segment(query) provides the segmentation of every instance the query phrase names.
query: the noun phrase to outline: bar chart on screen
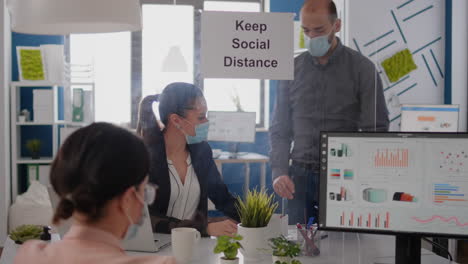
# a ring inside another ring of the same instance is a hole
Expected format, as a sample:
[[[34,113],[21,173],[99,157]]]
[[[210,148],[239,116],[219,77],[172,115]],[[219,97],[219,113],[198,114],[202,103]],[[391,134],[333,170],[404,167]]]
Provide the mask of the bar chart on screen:
[[[352,156],[352,152],[351,148],[348,144],[339,142],[333,142],[333,143],[330,147],[329,152],[330,150],[330,157],[337,158],[337,159],[344,158],[348,158]]]
[[[339,217],[339,225],[344,227],[357,228],[379,228],[386,229],[390,228],[391,219],[391,214],[389,211],[377,212],[348,211],[347,211],[343,210]]]
[[[376,141],[368,141],[361,145],[359,145],[359,150],[361,154],[359,157],[360,168],[366,168],[359,172],[360,179],[377,180],[395,180],[395,178],[404,179],[408,180],[409,179],[415,180],[418,176],[413,169],[416,168],[415,157],[417,150],[414,146],[414,144],[406,144],[401,142],[381,141],[374,140]]]
[[[468,187],[466,183],[456,182],[452,183],[433,183],[433,200],[434,204],[438,205],[447,206],[466,206],[468,199]]]
[[[383,149],[378,149],[372,154],[374,168],[408,168],[409,164],[409,156],[408,154],[409,150],[404,148],[402,149],[390,149],[387,148]]]

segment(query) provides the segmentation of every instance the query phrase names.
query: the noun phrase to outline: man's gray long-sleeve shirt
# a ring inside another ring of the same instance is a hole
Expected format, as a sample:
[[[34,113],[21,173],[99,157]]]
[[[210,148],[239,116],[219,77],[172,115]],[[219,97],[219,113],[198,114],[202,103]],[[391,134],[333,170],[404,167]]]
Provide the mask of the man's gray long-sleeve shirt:
[[[273,178],[283,175],[288,175],[289,165],[289,160],[310,164],[318,170],[319,166],[319,141],[320,131],[387,131],[389,124],[388,113],[383,92],[382,83],[373,63],[361,54],[343,45],[338,38],[338,44],[326,65],[322,65],[306,51],[295,59],[294,81],[280,81],[277,90],[277,99],[270,131],[270,159],[273,172]]]

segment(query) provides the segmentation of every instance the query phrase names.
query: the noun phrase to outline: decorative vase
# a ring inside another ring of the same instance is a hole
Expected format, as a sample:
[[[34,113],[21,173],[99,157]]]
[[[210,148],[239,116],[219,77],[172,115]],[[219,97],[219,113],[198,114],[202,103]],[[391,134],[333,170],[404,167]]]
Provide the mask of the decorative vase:
[[[223,257],[221,257],[219,261],[220,264],[238,264],[239,262],[239,258],[236,257],[235,259],[226,259]]]
[[[268,249],[268,242],[266,238],[266,234],[267,227],[255,228],[248,228],[244,227],[240,224],[238,224],[238,234],[243,237],[242,244],[243,248],[240,249],[240,250],[244,257],[244,260],[250,262],[257,262],[261,260],[263,256],[264,251]]]
[[[273,254],[272,259],[272,263],[275,264],[276,261],[280,261],[280,263],[285,263],[289,264],[290,263],[292,259],[290,257],[286,256],[274,256]]]

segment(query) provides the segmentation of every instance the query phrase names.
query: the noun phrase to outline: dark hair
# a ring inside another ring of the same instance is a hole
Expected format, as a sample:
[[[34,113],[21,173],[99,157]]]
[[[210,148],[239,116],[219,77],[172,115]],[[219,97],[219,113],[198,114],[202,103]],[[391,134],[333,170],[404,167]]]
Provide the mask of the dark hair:
[[[179,82],[175,83],[172,83],[166,86],[160,95],[150,95],[145,97],[141,102],[139,108],[139,115],[137,127],[137,133],[144,138],[145,143],[150,144],[162,136],[161,129],[158,124],[155,116],[153,112],[153,102],[159,102],[159,113],[161,121],[167,127],[170,114],[176,114],[183,117],[186,117],[186,110],[192,110],[197,98],[203,97],[203,93],[199,88],[192,84]]]
[[[330,17],[331,22],[335,22],[336,18],[337,20],[338,18],[337,8],[333,0],[329,0],[328,9],[329,15],[329,19]],[[305,0],[303,5],[301,9],[301,10],[307,5],[310,0]]]
[[[53,223],[57,223],[62,219],[68,219],[76,211],[85,214],[90,222],[98,221],[103,215],[103,209],[107,202],[120,195],[131,186],[138,186],[149,173],[149,156],[146,148],[141,139],[125,129],[106,123],[95,123],[79,129],[70,135],[63,144],[52,164],[50,176],[50,181],[56,193],[61,198],[53,218]]]
[[[333,23],[338,17],[337,8],[333,0],[330,0],[329,6],[328,6],[330,18],[330,19]]]

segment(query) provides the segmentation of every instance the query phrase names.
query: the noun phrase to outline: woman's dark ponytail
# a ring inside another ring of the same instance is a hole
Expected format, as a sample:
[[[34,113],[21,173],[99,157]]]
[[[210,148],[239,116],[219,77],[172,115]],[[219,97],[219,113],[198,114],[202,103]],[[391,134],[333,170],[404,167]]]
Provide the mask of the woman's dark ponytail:
[[[153,103],[158,102],[161,95],[158,94],[154,95],[150,95],[145,97],[141,102],[139,106],[139,115],[137,127],[137,134],[143,138],[144,142],[148,144],[156,142],[162,136],[162,132],[153,110]]]
[[[62,198],[59,203],[53,217],[53,224],[55,225],[59,224],[60,220],[65,220],[71,217],[75,209],[72,201],[68,199],[64,199]]]

